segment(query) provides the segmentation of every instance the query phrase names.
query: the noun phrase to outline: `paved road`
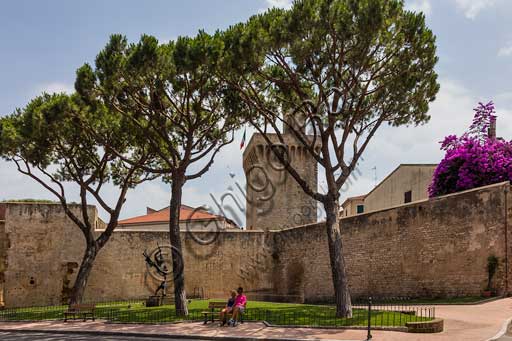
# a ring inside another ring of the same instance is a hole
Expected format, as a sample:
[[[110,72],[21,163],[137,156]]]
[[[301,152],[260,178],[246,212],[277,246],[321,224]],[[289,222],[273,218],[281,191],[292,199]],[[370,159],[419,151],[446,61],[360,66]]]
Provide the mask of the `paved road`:
[[[4,332],[0,332],[0,340],[5,341],[21,341],[25,340],[29,341],[33,340],[42,341],[78,341],[91,340],[114,341],[133,341],[137,340],[150,341],[161,341],[165,340],[170,341],[178,341],[179,339],[160,338],[142,337],[111,336],[94,336],[78,334],[69,334],[47,333]],[[203,341],[205,340],[195,339],[194,341]]]

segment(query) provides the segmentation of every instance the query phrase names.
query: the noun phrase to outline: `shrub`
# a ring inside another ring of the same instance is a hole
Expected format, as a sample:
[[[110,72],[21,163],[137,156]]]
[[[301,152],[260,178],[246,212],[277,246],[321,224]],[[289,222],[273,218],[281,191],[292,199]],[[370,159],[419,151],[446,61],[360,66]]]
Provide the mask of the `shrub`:
[[[492,287],[492,280],[496,272],[498,267],[499,261],[497,257],[493,255],[492,255],[488,257],[487,262],[488,282],[487,286],[487,290],[492,290],[491,285]]]
[[[433,197],[492,184],[512,179],[512,143],[504,140],[489,137],[488,130],[491,124],[496,119],[493,102],[484,105],[480,102],[475,111],[473,122],[468,131],[460,137],[453,135],[447,136],[442,143],[441,149],[447,152],[435,171],[432,182],[429,187],[429,196]]]

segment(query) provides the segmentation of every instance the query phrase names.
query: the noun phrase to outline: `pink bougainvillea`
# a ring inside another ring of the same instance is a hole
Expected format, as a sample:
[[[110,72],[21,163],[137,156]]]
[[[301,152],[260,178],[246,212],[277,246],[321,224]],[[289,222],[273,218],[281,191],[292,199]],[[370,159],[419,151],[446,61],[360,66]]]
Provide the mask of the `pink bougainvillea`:
[[[433,197],[470,189],[504,181],[512,180],[512,142],[489,137],[488,132],[491,123],[496,119],[493,102],[485,104],[480,103],[475,109],[475,115],[472,123],[468,131],[460,137],[449,135],[441,143],[441,149],[446,151],[446,155],[435,170],[432,182],[429,187],[429,196]]]

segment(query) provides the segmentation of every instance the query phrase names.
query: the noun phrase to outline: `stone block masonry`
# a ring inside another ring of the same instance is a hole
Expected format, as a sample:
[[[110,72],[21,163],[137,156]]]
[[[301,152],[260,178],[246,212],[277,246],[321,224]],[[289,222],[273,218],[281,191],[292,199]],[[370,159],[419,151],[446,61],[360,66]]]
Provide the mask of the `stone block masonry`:
[[[309,224],[317,221],[317,202],[304,192],[302,188],[282,166],[261,134],[254,134],[248,144],[244,152],[243,166],[247,182],[246,209],[246,222],[248,229],[258,229],[262,230],[281,229],[299,225]],[[315,190],[318,186],[318,164],[308,151],[289,134],[284,134],[282,138],[287,146],[287,156],[290,163],[311,188]],[[276,144],[274,148],[281,145],[276,134],[267,134],[267,138]]]
[[[487,256],[494,255],[500,259],[499,268],[493,282],[499,294],[509,293],[511,236],[509,224],[512,219],[512,196],[507,182],[456,194],[341,219],[344,249],[351,292],[354,297],[368,296],[389,297],[405,296],[412,297],[479,296],[487,283]],[[190,295],[200,287],[209,297],[226,298],[230,290],[240,285],[248,290],[250,299],[260,298],[307,302],[332,301],[333,294],[325,225],[318,223],[291,228],[260,231],[221,231],[213,244],[199,245],[186,232],[182,233],[187,291]],[[78,268],[85,247],[81,233],[66,216],[59,205],[45,204],[0,203],[0,213],[5,212],[4,219],[0,219],[0,305],[3,301],[7,307],[59,304],[66,299]],[[169,242],[166,232],[121,230],[116,232],[96,260],[85,295],[87,300],[96,301],[141,298],[153,292],[159,284],[147,273],[142,252]],[[207,232],[197,232],[202,239],[211,239]],[[90,207],[91,218],[97,219],[96,208]]]
[[[0,279],[5,278],[4,286],[0,280],[0,296],[4,294],[6,307],[62,304],[66,301],[75,278],[85,248],[83,236],[77,227],[67,218],[60,205],[9,203],[2,204],[6,211],[5,233],[0,222]],[[182,232],[187,290],[191,295],[196,288],[200,288],[209,296],[220,297],[228,296],[228,291],[241,285],[269,291],[270,278],[263,269],[271,268],[270,253],[265,239],[269,236],[261,231],[247,231],[233,230],[220,233],[215,242],[204,246],[196,243],[187,232]],[[97,301],[131,299],[146,297],[156,289],[160,283],[147,273],[142,251],[154,249],[158,245],[169,244],[168,233],[164,232],[147,231],[119,230],[113,234],[108,244],[100,251],[90,276],[85,294],[85,300]],[[95,207],[90,207],[91,220],[98,220]],[[211,237],[202,237],[199,231],[197,236],[204,239]],[[5,260],[6,265],[2,268],[1,261]],[[75,205],[74,210],[80,209]],[[267,250],[264,254],[261,250]]]
[[[351,293],[354,297],[433,297],[480,296],[487,284],[487,258],[492,254],[500,259],[498,271],[492,283],[500,295],[509,293],[510,263],[510,230],[508,221],[512,218],[510,186],[507,182],[460,193],[383,210],[341,219],[344,251]],[[320,301],[332,298],[331,277],[325,227],[321,223],[281,231],[275,235],[279,241],[275,246],[277,257],[274,281],[276,290],[282,294],[302,293],[306,301]]]

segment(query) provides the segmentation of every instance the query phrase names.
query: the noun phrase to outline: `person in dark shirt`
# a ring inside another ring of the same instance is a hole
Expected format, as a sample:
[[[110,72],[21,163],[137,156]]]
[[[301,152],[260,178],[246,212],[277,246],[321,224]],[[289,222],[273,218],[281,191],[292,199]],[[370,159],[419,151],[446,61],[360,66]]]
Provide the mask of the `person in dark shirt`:
[[[232,292],[231,290],[231,296],[228,300],[226,306],[220,313],[221,326],[223,326],[226,324],[227,320],[227,314],[231,314],[232,313],[235,302],[235,299],[237,295],[237,292],[233,290]]]

